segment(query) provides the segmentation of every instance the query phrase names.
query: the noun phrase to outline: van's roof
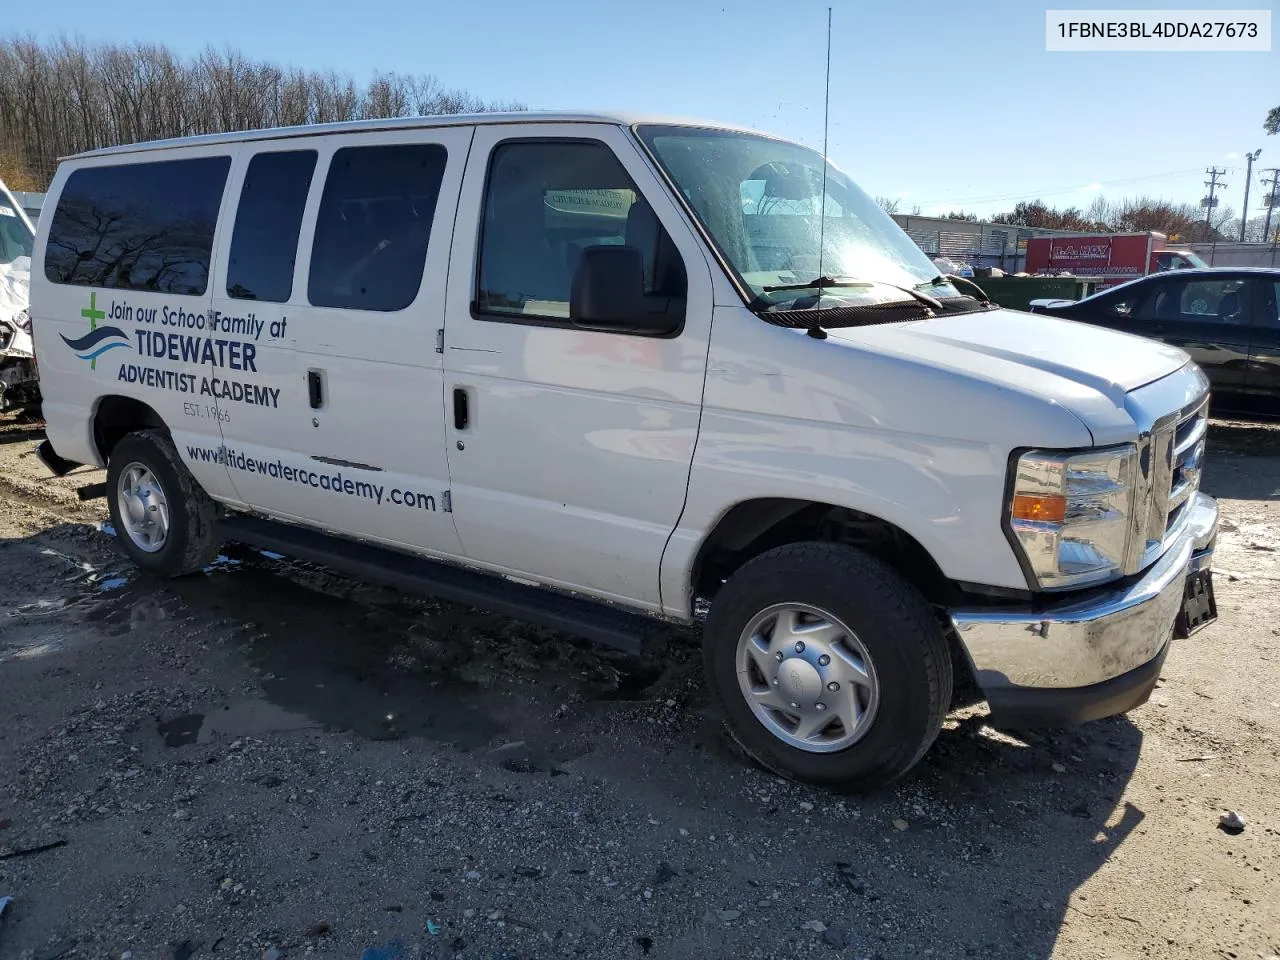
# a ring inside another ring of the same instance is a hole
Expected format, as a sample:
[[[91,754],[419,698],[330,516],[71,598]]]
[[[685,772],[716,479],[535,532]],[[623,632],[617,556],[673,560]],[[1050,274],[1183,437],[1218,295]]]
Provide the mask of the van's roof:
[[[748,133],[759,132],[726,124],[671,116],[622,113],[587,113],[532,111],[518,111],[376,119],[313,124],[231,132],[152,141],[101,148],[76,154],[62,159],[75,159],[182,147],[314,136],[361,131],[379,131],[454,126],[507,124],[516,123],[590,123],[628,126],[643,123],[670,124],[729,130]]]

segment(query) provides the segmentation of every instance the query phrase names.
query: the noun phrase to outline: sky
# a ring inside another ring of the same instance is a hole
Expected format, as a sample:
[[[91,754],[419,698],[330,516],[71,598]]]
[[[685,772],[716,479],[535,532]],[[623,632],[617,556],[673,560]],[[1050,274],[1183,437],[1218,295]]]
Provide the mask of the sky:
[[[1259,169],[1280,166],[1280,138],[1262,134],[1266,111],[1280,104],[1280,36],[1266,53],[1046,53],[1045,4],[1016,0],[959,3],[936,0],[640,0],[454,0],[218,0],[212,3],[136,0],[105,6],[99,0],[9,1],[1,21],[4,30],[50,39],[62,33],[97,42],[158,42],[192,55],[208,45],[236,47],[249,56],[310,69],[334,69],[364,81],[376,72],[426,73],[487,99],[518,100],[535,109],[657,112],[744,125],[822,147],[827,7],[833,11],[828,154],[870,194],[892,197],[927,214],[960,207],[986,216],[1038,197],[1055,206],[1086,206],[1100,193],[1112,200],[1143,194],[1197,203],[1208,166],[1227,170],[1222,204],[1241,209],[1245,178],[1243,154],[1261,147],[1250,205],[1257,214]],[[1274,31],[1280,32],[1274,0],[1130,2],[1114,9],[1273,9]],[[1108,7],[1104,0],[1082,4],[1056,0],[1054,9]]]

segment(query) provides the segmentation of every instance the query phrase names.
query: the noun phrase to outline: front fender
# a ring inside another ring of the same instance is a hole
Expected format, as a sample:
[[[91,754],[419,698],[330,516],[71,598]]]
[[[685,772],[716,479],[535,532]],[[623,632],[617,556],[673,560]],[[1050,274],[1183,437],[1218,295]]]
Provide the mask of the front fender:
[[[1025,576],[1000,528],[1009,451],[985,444],[930,437],[900,435],[816,423],[764,423],[750,415],[704,412],[685,510],[664,555],[662,594],[666,614],[687,617],[694,561],[704,539],[724,515],[738,503],[761,498],[802,500],[860,511],[890,523],[917,540],[950,579],[1025,590]]]

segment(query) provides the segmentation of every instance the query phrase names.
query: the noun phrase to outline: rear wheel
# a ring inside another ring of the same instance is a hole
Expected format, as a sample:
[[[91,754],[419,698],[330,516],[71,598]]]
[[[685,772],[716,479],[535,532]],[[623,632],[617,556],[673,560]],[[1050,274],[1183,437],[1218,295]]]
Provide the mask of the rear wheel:
[[[704,661],[709,684],[725,710],[730,731],[745,751],[763,765],[785,776],[821,785],[851,789],[871,789],[901,776],[921,758],[937,736],[952,695],[952,662],[942,631],[925,598],[888,565],[856,548],[832,543],[800,543],[777,548],[751,561],[731,578],[713,602],[704,635]]]
[[[110,516],[123,549],[138,566],[164,576],[178,576],[199,570],[216,557],[220,543],[216,525],[216,507],[180,459],[169,437],[162,431],[148,430],[126,435],[111,452],[107,473],[107,489]]]

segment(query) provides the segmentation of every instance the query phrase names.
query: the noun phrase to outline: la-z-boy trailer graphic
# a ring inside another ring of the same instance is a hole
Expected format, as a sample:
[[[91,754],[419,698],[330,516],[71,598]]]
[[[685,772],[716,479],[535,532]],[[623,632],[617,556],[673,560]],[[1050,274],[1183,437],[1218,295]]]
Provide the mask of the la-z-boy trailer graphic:
[[[112,300],[105,311],[98,307],[96,293],[91,293],[88,307],[80,312],[90,323],[89,333],[75,339],[60,335],[63,342],[95,371],[100,357],[113,349],[133,349],[141,360],[163,360],[249,375],[257,373],[256,356],[265,323],[252,313],[237,317],[214,309],[207,314],[189,312],[181,308],[136,306],[126,301]],[[116,380],[186,394],[193,394],[259,406],[278,408],[280,388],[261,385],[240,377],[221,375],[202,376],[137,362],[120,362]],[[283,338],[288,320],[273,321],[267,334],[270,341]],[[137,324],[131,335],[115,325],[98,326],[99,319]]]

